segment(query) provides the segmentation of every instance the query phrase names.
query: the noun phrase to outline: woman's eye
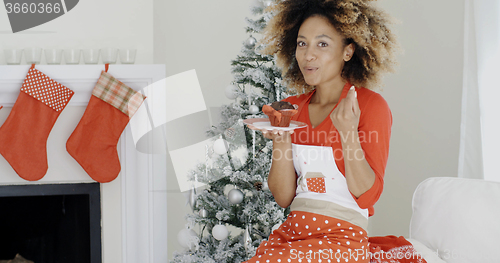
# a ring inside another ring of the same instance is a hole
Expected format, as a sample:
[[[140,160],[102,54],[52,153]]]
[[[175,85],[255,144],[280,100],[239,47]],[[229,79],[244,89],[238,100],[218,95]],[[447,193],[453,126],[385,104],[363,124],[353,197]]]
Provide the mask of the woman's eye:
[[[298,41],[300,42],[297,42],[297,46],[301,47],[305,45],[306,44],[302,41]]]
[[[321,47],[327,47],[328,45],[328,44],[324,42],[320,42],[318,45]]]

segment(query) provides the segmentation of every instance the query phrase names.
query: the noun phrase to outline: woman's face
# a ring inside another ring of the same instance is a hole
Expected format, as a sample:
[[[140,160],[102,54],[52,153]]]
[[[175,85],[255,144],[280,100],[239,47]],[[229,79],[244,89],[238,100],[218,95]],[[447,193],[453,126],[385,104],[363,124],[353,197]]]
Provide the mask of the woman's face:
[[[327,86],[341,80],[341,73],[345,62],[351,58],[354,50],[352,44],[344,46],[344,38],[329,22],[324,16],[313,16],[306,19],[301,26],[298,33],[296,51],[296,58],[301,71],[307,84],[313,86]]]

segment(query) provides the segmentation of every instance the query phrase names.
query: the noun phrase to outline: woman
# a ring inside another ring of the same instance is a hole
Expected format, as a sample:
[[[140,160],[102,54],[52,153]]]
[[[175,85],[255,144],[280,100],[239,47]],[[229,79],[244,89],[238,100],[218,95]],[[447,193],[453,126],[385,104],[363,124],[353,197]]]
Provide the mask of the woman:
[[[273,140],[273,157],[268,179],[268,185],[278,204],[283,207],[291,206],[291,212],[285,222],[269,236],[269,240],[261,243],[255,256],[246,262],[369,262],[367,229],[368,217],[374,214],[373,206],[382,192],[384,171],[387,162],[392,121],[392,116],[386,101],[377,93],[368,89],[380,85],[381,74],[392,70],[395,63],[394,55],[397,45],[394,36],[386,26],[388,17],[365,0],[285,0],[276,5],[273,10],[276,14],[266,28],[264,42],[269,44],[263,53],[277,54],[279,66],[283,68],[284,83],[304,94],[290,97],[284,100],[298,106],[298,112],[292,119],[307,123],[308,127],[289,132],[275,130],[271,132],[263,131],[265,137]]]

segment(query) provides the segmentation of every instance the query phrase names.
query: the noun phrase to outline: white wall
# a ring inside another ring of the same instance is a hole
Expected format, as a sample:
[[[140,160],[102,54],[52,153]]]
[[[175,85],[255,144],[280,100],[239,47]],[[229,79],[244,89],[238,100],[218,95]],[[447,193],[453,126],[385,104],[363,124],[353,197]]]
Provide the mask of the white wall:
[[[394,118],[389,159],[385,177],[385,186],[383,194],[375,207],[375,214],[371,219],[371,229],[370,236],[379,235],[399,235],[408,236],[412,195],[418,183],[429,177],[444,176],[456,177],[458,170],[458,160],[463,58],[464,0],[420,1],[411,0],[401,1],[383,0],[379,5],[401,21],[396,28],[404,53],[399,60],[401,65],[397,74],[387,76],[383,94],[391,108]]]
[[[245,17],[251,16],[250,8],[254,0],[237,0],[192,1],[172,0],[163,3],[164,9],[155,9],[156,15],[161,17],[160,33],[165,34],[165,46],[156,46],[157,49],[166,49],[162,51],[165,55],[163,63],[167,66],[167,77],[191,69],[196,69],[205,100],[208,106],[217,106],[231,102],[224,97],[224,88],[233,80],[230,71],[230,60],[235,59],[241,48],[243,41],[249,38],[244,28],[246,26]]]
[[[4,5],[0,5],[0,64],[5,64],[3,48],[23,48],[30,47],[53,48],[103,48],[107,47],[124,48],[137,48],[136,64],[153,63],[153,0],[85,0],[78,3],[71,11],[60,17],[39,26],[14,34],[13,35]],[[45,62],[44,54],[41,63]]]

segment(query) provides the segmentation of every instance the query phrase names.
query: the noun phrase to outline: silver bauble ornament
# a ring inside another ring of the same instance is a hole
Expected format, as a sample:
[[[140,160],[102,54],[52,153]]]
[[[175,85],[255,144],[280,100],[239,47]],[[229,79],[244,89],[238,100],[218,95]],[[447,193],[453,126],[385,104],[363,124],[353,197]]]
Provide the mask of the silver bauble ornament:
[[[252,245],[252,240],[250,234],[250,225],[247,225],[247,226],[244,233],[243,240],[243,245],[245,249],[246,253],[248,253],[250,248]]]
[[[221,138],[219,138],[214,142],[213,149],[216,154],[222,155],[226,153],[227,153],[228,147],[228,142],[225,140]]]
[[[244,44],[246,48],[250,49],[254,48],[257,42],[257,40],[252,36],[250,36],[245,42]]]
[[[239,91],[238,87],[237,87],[234,85],[230,85],[226,87],[225,92],[225,96],[229,99],[236,99]]]
[[[185,248],[192,249],[196,246],[198,242],[198,238],[196,232],[191,229],[189,229],[185,228],[180,231],[177,236],[179,244],[183,247]]]
[[[228,235],[228,231],[225,225],[220,224],[215,226],[214,226],[212,230],[212,234],[214,238],[220,241],[226,239]]]
[[[259,107],[255,105],[251,105],[249,108],[249,112],[252,114],[257,114],[259,111]]]
[[[208,211],[202,208],[203,209],[198,210],[200,211],[198,212],[201,217],[206,218],[208,215]]]
[[[233,204],[238,204],[242,202],[244,197],[244,195],[242,191],[238,189],[233,189],[229,191],[228,196],[229,201]]]

